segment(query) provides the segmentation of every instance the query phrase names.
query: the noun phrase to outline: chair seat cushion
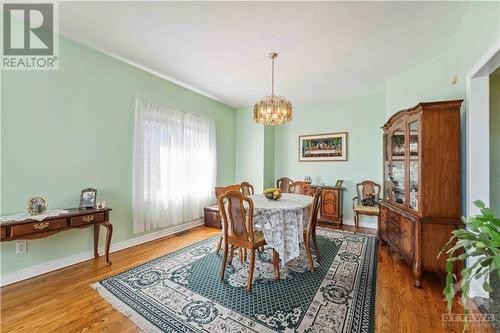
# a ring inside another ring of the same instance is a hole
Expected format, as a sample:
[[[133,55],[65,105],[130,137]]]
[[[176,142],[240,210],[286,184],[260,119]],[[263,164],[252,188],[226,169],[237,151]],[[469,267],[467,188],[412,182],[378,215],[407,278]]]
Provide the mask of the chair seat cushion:
[[[215,205],[208,206],[204,208],[206,211],[217,212],[219,212],[219,208],[217,204]]]
[[[367,206],[357,205],[354,207],[354,211],[360,213],[365,213],[378,214],[379,212],[379,206]]]
[[[254,242],[257,243],[261,242],[265,242],[265,240],[264,235],[262,230],[254,230]]]

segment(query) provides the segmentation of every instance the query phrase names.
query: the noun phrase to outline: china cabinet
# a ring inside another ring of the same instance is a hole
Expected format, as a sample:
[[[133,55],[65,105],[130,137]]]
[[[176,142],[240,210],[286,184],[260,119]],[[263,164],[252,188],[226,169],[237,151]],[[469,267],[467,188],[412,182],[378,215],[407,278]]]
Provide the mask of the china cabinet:
[[[381,204],[379,224],[379,238],[402,256],[406,262],[412,265],[417,287],[421,286],[420,279],[423,271],[444,272],[445,264],[445,257],[437,258],[439,252],[451,236],[451,231],[461,226],[460,183],[460,107],[463,100],[453,100],[440,102],[420,103],[412,108],[400,111],[392,116],[383,127],[383,196]]]

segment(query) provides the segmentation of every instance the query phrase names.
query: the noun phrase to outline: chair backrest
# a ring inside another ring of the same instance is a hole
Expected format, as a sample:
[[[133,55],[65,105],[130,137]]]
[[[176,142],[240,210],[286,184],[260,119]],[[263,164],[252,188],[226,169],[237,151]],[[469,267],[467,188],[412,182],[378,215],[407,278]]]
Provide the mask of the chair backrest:
[[[253,203],[252,199],[244,195],[238,190],[231,190],[219,196],[218,201],[219,209],[224,227],[224,236],[229,241],[227,242],[234,244],[236,242],[254,243],[253,220]],[[247,202],[247,207],[243,204]],[[247,216],[246,212],[248,212],[248,216]]]
[[[247,182],[242,182],[240,185],[240,189],[243,195],[247,196],[254,195],[254,186]]]
[[[238,184],[233,184],[235,185],[231,185],[223,187],[215,187],[215,194],[216,198],[218,198],[223,194],[226,192],[233,190],[235,190],[239,191],[240,189],[240,185]]]
[[[370,194],[374,194],[376,199],[379,199],[380,195],[381,187],[380,185],[374,182],[369,180],[365,180],[360,183],[356,184],[356,188],[359,200],[361,200],[367,198]]]
[[[310,182],[302,181],[295,181],[289,184],[289,193],[302,194],[304,194],[305,188],[306,186],[310,184]]]
[[[292,179],[291,179],[287,177],[282,177],[277,180],[277,188],[279,188],[280,189],[282,193],[289,193],[289,187],[292,182],[293,182]]]
[[[315,193],[314,197],[313,202],[310,208],[307,227],[306,228],[306,233],[310,235],[314,232],[315,232],[316,228],[317,221],[321,198],[322,193],[321,188],[318,188]]]

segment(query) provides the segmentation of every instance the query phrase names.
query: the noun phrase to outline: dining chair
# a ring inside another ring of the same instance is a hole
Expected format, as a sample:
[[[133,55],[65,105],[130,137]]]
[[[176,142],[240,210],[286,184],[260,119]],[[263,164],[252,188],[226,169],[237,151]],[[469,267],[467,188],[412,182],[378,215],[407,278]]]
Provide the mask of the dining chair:
[[[240,191],[232,190],[221,195],[218,200],[218,203],[222,218],[224,234],[224,256],[221,263],[220,277],[223,282],[227,262],[228,260],[231,266],[235,249],[244,249],[250,251],[249,270],[246,291],[249,292],[252,288],[256,251],[260,247],[266,245],[263,231],[259,230],[254,230],[253,219],[253,199],[244,195]],[[277,253],[273,248],[273,269],[275,273],[275,278],[279,280],[279,258],[277,261]],[[245,210],[245,202],[248,206]]]
[[[316,257],[317,261],[320,262],[320,255],[319,248],[317,243],[316,234],[316,228],[318,213],[320,205],[321,197],[321,190],[317,190],[315,194],[309,213],[308,222],[306,227],[304,230],[304,243],[309,266],[311,272],[315,272],[314,264],[311,252],[311,241],[315,249]]]
[[[254,189],[253,185],[252,185],[248,182],[242,182],[240,185],[240,189],[243,195],[248,196],[254,195]]]
[[[380,209],[378,204],[380,200],[380,194],[381,186],[374,182],[369,180],[365,180],[360,183],[356,184],[357,196],[353,198],[353,207],[355,227],[357,230],[359,227],[359,215],[375,216],[379,217]],[[363,201],[369,199],[372,201],[368,204],[363,205]]]
[[[221,195],[229,191],[234,190],[240,191],[240,185],[238,184],[233,184],[235,185],[231,185],[223,187],[215,187],[215,194],[217,201]],[[216,254],[218,255],[220,251],[221,248],[224,235],[224,230],[222,230],[221,233],[216,250]],[[241,256],[242,261],[243,260],[243,256]],[[220,207],[219,209],[219,215],[220,213]],[[217,207],[219,207],[218,205],[217,203]]]
[[[301,194],[305,194],[305,189],[310,183],[311,182],[303,181],[293,181],[293,182],[289,184],[289,193]]]
[[[283,193],[289,193],[289,187],[293,180],[287,177],[282,177],[277,180],[277,188]]]

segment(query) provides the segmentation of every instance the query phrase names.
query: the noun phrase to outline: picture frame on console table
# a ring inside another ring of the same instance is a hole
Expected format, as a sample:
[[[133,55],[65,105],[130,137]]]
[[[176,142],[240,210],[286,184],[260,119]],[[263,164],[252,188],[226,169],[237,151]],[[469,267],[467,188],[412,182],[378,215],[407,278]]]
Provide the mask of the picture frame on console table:
[[[309,135],[305,135],[299,136],[299,162],[318,162],[341,161],[347,161],[348,157],[348,132],[340,132],[338,133],[333,133]]]
[[[80,199],[79,209],[81,210],[88,209],[94,209],[98,206],[96,205],[97,201],[97,190],[93,188],[86,188],[81,190]]]

